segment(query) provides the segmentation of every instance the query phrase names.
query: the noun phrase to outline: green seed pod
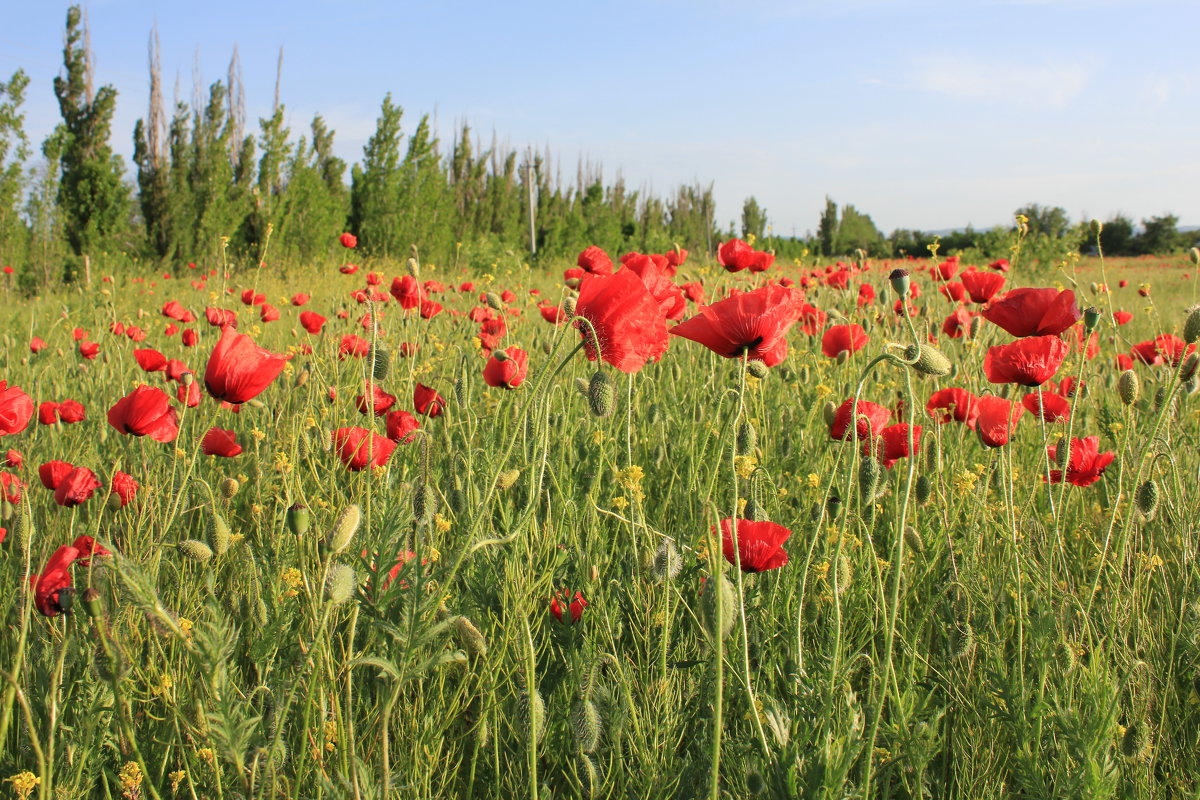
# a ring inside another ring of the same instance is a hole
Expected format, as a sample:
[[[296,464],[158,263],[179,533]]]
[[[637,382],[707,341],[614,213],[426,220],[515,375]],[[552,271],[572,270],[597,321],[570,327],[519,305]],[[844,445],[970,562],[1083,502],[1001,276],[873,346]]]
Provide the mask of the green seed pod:
[[[1130,406],[1137,402],[1140,395],[1140,381],[1136,373],[1132,370],[1127,370],[1122,372],[1118,380],[1118,393],[1122,403],[1127,406]]]
[[[604,371],[597,370],[591,378],[588,389],[588,401],[591,412],[594,416],[601,418],[610,416],[615,408],[615,387]]]
[[[927,476],[922,475],[918,477],[915,487],[916,500],[920,504],[925,504],[929,499],[932,492],[932,483]]]
[[[222,497],[227,500],[231,500],[236,495],[240,488],[240,483],[234,478],[225,478],[219,485],[219,492]]]
[[[905,543],[910,549],[919,554],[924,553],[924,543],[920,535],[912,525],[906,525],[903,533]]]
[[[748,374],[757,379],[765,379],[769,373],[769,368],[762,360],[752,360],[747,363],[746,367]]]
[[[1090,307],[1083,312],[1083,318],[1086,331],[1090,332],[1095,329],[1100,319],[1101,315],[1100,311],[1095,307]]]
[[[889,275],[889,281],[895,293],[902,298],[907,298],[909,293],[910,285],[910,274],[908,270],[898,268],[893,270]]]
[[[417,486],[413,496],[413,511],[416,524],[420,526],[427,526],[431,524],[438,508],[438,501],[436,493],[430,485],[421,483]]]
[[[757,432],[753,424],[748,419],[742,419],[738,426],[735,443],[735,451],[738,456],[745,456],[751,454],[755,448],[757,443]]]
[[[496,479],[496,488],[503,491],[510,489],[518,482],[520,475],[520,471],[516,469],[512,469],[499,473]]]
[[[521,706],[522,718],[526,726],[526,736],[530,738],[536,743],[540,743],[545,733],[545,718],[546,712],[544,700],[535,686],[523,692]]]
[[[911,366],[918,372],[939,377],[948,375],[952,369],[952,365],[948,357],[933,345],[926,343],[919,348],[915,344],[909,345],[905,352],[904,357],[906,361],[911,362]]]
[[[480,658],[486,657],[487,649],[486,640],[470,619],[464,616],[458,616],[454,622],[456,636],[461,646],[468,654]]]
[[[338,606],[348,601],[353,595],[356,589],[357,579],[353,568],[345,564],[335,564],[330,570],[326,580],[326,597],[333,606]]]
[[[1159,489],[1156,482],[1152,479],[1148,479],[1138,486],[1134,495],[1135,503],[1139,511],[1148,519],[1153,518],[1159,503]]]
[[[201,563],[209,561],[213,556],[213,550],[205,543],[199,540],[189,539],[180,542],[177,546],[178,551],[188,558]]]
[[[711,577],[706,583],[703,599],[702,609],[706,623],[706,629],[710,636],[719,634],[721,638],[727,638],[734,628],[737,609],[737,602],[736,593],[733,586],[727,577],[722,572],[714,581]],[[722,626],[719,633],[716,628],[718,620],[718,602],[720,606],[720,618]]]
[[[830,518],[836,518],[840,513],[842,509],[842,502],[840,496],[832,492],[826,501],[826,512]]]
[[[208,527],[208,537],[213,553],[217,556],[222,556],[228,549],[230,545],[231,534],[230,527],[221,514],[214,509],[209,510]]]
[[[875,498],[882,471],[879,461],[873,457],[867,456],[862,459],[859,466],[858,475],[859,490],[864,502],[872,502]]]
[[[650,570],[653,577],[659,581],[667,581],[675,578],[682,569],[682,559],[673,541],[669,539],[663,539],[653,558]]]
[[[367,362],[370,368],[371,374],[375,381],[382,381],[386,379],[390,371],[391,361],[390,351],[380,342],[373,343],[368,351]]]
[[[81,602],[88,617],[93,620],[99,619],[102,612],[101,596],[99,591],[89,586],[81,595]]]
[[[285,514],[285,519],[288,530],[294,535],[298,536],[302,536],[307,533],[311,525],[311,515],[308,508],[298,502],[289,507]]]
[[[837,586],[837,592],[839,595],[845,592],[852,582],[853,578],[853,564],[848,554],[843,552],[839,555],[836,574]]]
[[[598,746],[602,731],[602,720],[598,708],[589,698],[579,698],[573,706],[571,716],[571,723],[575,740],[581,752],[588,754],[595,752]]]
[[[362,516],[360,507],[356,505],[349,505],[341,512],[325,539],[324,544],[329,551],[336,554],[346,549],[360,526]]]
[[[1150,748],[1150,741],[1149,726],[1144,722],[1136,722],[1127,727],[1121,741],[1121,751],[1123,756],[1131,760],[1140,761],[1144,759]]]
[[[832,427],[836,419],[837,406],[831,401],[827,401],[822,408],[823,419],[827,427],[833,428]]]
[[[1200,307],[1191,310],[1186,319],[1184,327],[1184,341],[1189,344],[1197,342],[1200,338]]]

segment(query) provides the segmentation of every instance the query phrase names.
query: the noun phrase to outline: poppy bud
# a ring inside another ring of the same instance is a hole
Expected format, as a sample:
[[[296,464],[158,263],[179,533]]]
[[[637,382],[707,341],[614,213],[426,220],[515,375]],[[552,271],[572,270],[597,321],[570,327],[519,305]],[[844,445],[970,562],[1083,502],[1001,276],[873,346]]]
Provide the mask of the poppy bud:
[[[220,556],[224,554],[230,546],[231,532],[228,524],[216,510],[212,509],[209,516],[208,532],[212,550],[215,555]]]
[[[952,659],[957,660],[961,660],[967,658],[974,652],[976,640],[972,625],[968,622],[964,622],[958,634],[954,647]]]
[[[864,502],[870,503],[875,499],[882,469],[878,460],[868,455],[861,460],[858,473],[859,490]]]
[[[456,637],[465,651],[471,655],[482,658],[487,654],[486,640],[470,619],[464,616],[458,616],[454,621]]]
[[[756,770],[751,770],[746,777],[746,786],[747,792],[751,795],[760,795],[766,792],[767,788],[767,784],[761,773]]]
[[[195,380],[195,376],[190,372],[186,372],[181,376],[180,381],[181,384],[186,387],[192,385]]]
[[[968,331],[970,338],[977,338],[983,319],[982,317],[973,317],[969,325]]]
[[[577,304],[577,297],[571,296],[564,299],[562,307],[567,317],[571,317],[575,315]]]
[[[725,639],[732,632],[735,623],[737,604],[736,593],[732,584],[722,572],[715,579],[716,588],[711,585],[715,582],[711,577],[706,583],[705,587],[703,609],[707,622],[707,630],[711,637],[717,635]],[[716,630],[719,612],[722,626],[720,632]]]
[[[530,687],[523,693],[521,707],[522,717],[527,729],[527,736],[536,743],[540,743],[544,735],[545,723],[545,704],[543,699],[536,687]]]
[[[758,379],[764,379],[769,373],[769,368],[762,360],[753,360],[748,362],[747,367],[748,374]]]
[[[1157,484],[1152,478],[1142,483],[1135,491],[1134,497],[1136,506],[1147,520],[1153,517],[1157,508],[1159,500],[1159,492]]]
[[[902,269],[894,269],[889,275],[889,281],[896,294],[902,298],[908,297],[910,286],[910,274],[908,270]]]
[[[651,573],[656,580],[663,581],[670,580],[677,576],[682,567],[682,560],[673,541],[669,539],[663,539],[654,556],[651,566]]]
[[[919,554],[923,552],[924,548],[924,543],[920,535],[912,525],[906,525],[903,534],[905,543],[915,552]]]
[[[516,469],[512,469],[500,473],[496,479],[496,488],[500,490],[506,490],[512,488],[517,482],[520,475],[520,471]]]
[[[843,552],[839,555],[836,576],[837,585],[836,590],[839,595],[843,594],[853,581],[853,565],[847,553]]]
[[[1071,442],[1065,438],[1057,443],[1055,454],[1055,462],[1057,467],[1061,470],[1066,470],[1069,463],[1071,447]]]
[[[939,377],[948,375],[952,369],[952,365],[948,357],[931,344],[923,344],[918,348],[916,344],[908,346],[905,352],[905,359],[918,372]]]
[[[835,424],[836,418],[837,406],[831,401],[827,401],[823,407],[823,418],[826,426],[831,428]]]
[[[598,708],[588,697],[580,697],[572,708],[571,719],[573,734],[581,752],[588,754],[593,752],[597,749],[602,730],[602,721]]]
[[[102,609],[100,592],[94,588],[90,587],[82,593],[81,599],[85,612],[90,619],[95,620],[101,616]]]
[[[178,551],[188,558],[201,563],[209,561],[213,556],[213,551],[207,544],[199,540],[189,539],[180,542],[177,546]]]
[[[932,490],[932,483],[926,475],[919,476],[915,487],[916,493],[916,497],[918,504],[923,504],[929,500]]]
[[[1189,251],[1189,257],[1193,264],[1200,267],[1200,248],[1192,247]]]
[[[1093,306],[1086,309],[1083,313],[1083,318],[1086,331],[1090,332],[1094,330],[1100,319],[1100,310]]]
[[[332,606],[342,605],[352,597],[356,588],[357,579],[352,567],[345,564],[336,564],[331,568],[326,580],[326,596]]]
[[[1137,402],[1140,394],[1140,381],[1136,373],[1132,370],[1126,370],[1119,375],[1118,384],[1118,393],[1123,404],[1127,406],[1130,406]]]
[[[438,508],[437,493],[427,484],[421,483],[416,488],[413,498],[413,505],[414,519],[417,525],[426,526],[431,524]]]
[[[306,363],[303,368],[303,369],[298,372],[294,381],[294,387],[297,388],[303,387],[307,382],[311,374],[311,365]]]
[[[339,553],[347,548],[360,525],[361,521],[361,508],[356,505],[349,505],[341,512],[325,539],[325,546],[333,553]]]
[[[386,379],[389,373],[391,362],[390,353],[386,347],[380,343],[375,343],[370,346],[367,357],[370,367],[372,375],[375,381],[382,381]]]
[[[496,310],[502,310],[504,306],[503,302],[499,296],[493,292],[486,292],[484,295],[484,302],[490,307]]]
[[[509,356],[504,350],[500,349],[496,349],[492,351],[491,356],[494,359],[499,362],[503,362],[509,360]]]
[[[842,508],[841,498],[835,493],[831,493],[826,501],[826,510],[829,517],[835,518],[839,515]]]
[[[1196,376],[1198,366],[1200,366],[1200,356],[1193,352],[1185,361],[1180,371],[1180,379],[1186,382],[1190,380]]]
[[[850,354],[848,350],[840,350],[837,354],[835,361],[839,366],[845,363],[849,360]]]
[[[420,265],[416,258],[411,257],[406,260],[406,267],[409,274],[414,278],[420,278]]]
[[[285,519],[288,530],[294,535],[301,536],[308,532],[311,522],[311,516],[308,508],[299,503],[295,503],[286,510]]]
[[[222,497],[227,500],[232,499],[236,495],[240,488],[240,484],[235,478],[225,478],[219,485],[219,491]]]
[[[1135,722],[1127,727],[1122,737],[1120,748],[1122,755],[1131,760],[1140,761],[1144,759],[1151,745],[1148,725],[1144,722]]]
[[[743,419],[738,426],[735,444],[735,451],[738,456],[745,456],[750,454],[754,450],[757,443],[757,433],[755,427],[749,420]]]
[[[594,416],[601,418],[608,417],[613,413],[615,406],[615,388],[611,380],[603,371],[597,370],[593,375],[590,381],[588,391],[588,401],[591,412]]]

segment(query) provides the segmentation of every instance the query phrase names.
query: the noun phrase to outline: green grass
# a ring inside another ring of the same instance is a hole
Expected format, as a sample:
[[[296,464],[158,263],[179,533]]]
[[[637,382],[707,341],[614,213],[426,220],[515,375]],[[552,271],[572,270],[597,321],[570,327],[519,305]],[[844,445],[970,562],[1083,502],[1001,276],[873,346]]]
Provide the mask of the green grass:
[[[821,355],[818,339],[793,330],[789,358],[763,379],[743,378],[741,364],[674,336],[665,358],[631,377],[602,366],[617,385],[615,414],[596,418],[575,385],[598,368],[573,352],[579,334],[543,322],[527,289],[559,299],[558,271],[475,276],[477,292],[438,296],[449,308],[467,312],[484,288],[518,293],[506,343],[530,351],[530,380],[514,393],[485,386],[473,324],[444,312],[428,322],[383,307],[380,338],[395,356],[404,341],[420,345],[414,358],[395,357],[383,385],[408,410],[415,380],[435,387],[449,406],[376,472],[349,473],[328,446],[331,428],[372,424],[353,407],[367,377],[363,359],[336,359],[337,342],[367,309],[346,298],[366,272],[238,272],[228,285],[264,291],[283,319],[264,325],[219,284],[195,291],[183,277],[135,284],[126,276],[22,303],[8,319],[1,377],[41,400],[80,400],[88,419],[72,426],[37,426],[0,442],[24,453],[25,501],[5,508],[10,533],[0,549],[2,699],[0,776],[40,775],[34,796],[57,797],[737,797],[1194,797],[1200,728],[1200,606],[1197,602],[1197,406],[1169,368],[1138,366],[1142,398],[1128,408],[1118,400],[1113,354],[1162,332],[1180,333],[1196,287],[1193,265],[1179,259],[1108,261],[1109,296],[1098,292],[1100,262],[1013,270],[1008,286],[1076,285],[1081,305],[1134,311],[1129,326],[1100,325],[1101,355],[1081,365],[1073,355],[1058,376],[1084,375],[1071,435],[1096,435],[1118,458],[1093,487],[1046,487],[1042,428],[1027,415],[1009,447],[989,451],[962,425],[935,426],[922,409],[936,388],[988,389],[981,367],[986,348],[1010,337],[987,322],[975,340],[939,340],[957,373],[936,379],[887,362],[861,373],[887,342],[910,343],[913,334],[893,314],[884,264],[863,275],[879,292],[875,311],[855,308],[856,291],[809,290],[809,303],[868,327],[871,343],[842,364]],[[203,322],[204,305],[239,309],[240,329],[274,352],[311,344],[258,400],[235,415],[208,401],[181,414],[181,435],[170,445],[120,435],[104,421],[109,405],[147,377],[134,364],[131,341],[107,333],[110,321],[141,324],[151,346],[201,372],[217,333]],[[858,491],[858,448],[829,438],[823,407],[855,395],[889,406],[902,399],[924,429],[920,458],[897,462],[877,500]],[[75,585],[99,590],[101,613],[42,618],[20,588],[57,547],[87,532],[119,554],[75,573]],[[768,573],[733,575],[708,529],[745,501],[791,531],[788,565]],[[114,511],[101,493],[73,510],[56,506],[35,473],[49,459],[134,475],[143,485],[135,503]],[[174,298],[198,314],[201,345],[189,350],[162,335],[161,304]],[[246,451],[232,460],[199,455],[199,439],[211,425],[235,429]],[[215,517],[229,523],[232,546],[205,562],[190,559],[174,545],[190,538],[211,543]],[[285,298],[300,290],[314,296],[308,307],[331,318],[322,337],[304,334]],[[710,301],[750,278],[688,263],[682,271],[705,280]],[[560,625],[548,609],[557,589],[587,598],[579,624]],[[325,547],[343,508],[360,506],[363,522],[341,552]],[[920,329],[952,309],[921,274]],[[1133,509],[1133,488],[1153,476],[1162,497],[1152,520]],[[356,593],[331,599],[328,577],[341,564],[356,572]],[[76,356],[70,330],[81,326],[103,347],[96,362]],[[757,430],[754,451],[734,457],[740,418]],[[294,502],[310,508],[311,527],[297,535],[286,519]],[[399,550],[417,553],[388,586],[382,580]],[[682,570],[664,577],[667,548],[679,553]],[[27,353],[31,334],[51,343],[41,355]],[[427,266],[422,278],[468,280]],[[1160,389],[1176,398],[1161,414],[1154,403]]]

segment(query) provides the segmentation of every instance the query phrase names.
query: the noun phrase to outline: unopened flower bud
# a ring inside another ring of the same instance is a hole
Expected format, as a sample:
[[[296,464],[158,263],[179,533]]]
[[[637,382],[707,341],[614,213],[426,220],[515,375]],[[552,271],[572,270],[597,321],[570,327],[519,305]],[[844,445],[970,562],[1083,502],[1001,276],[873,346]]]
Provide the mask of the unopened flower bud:
[[[615,408],[615,388],[610,378],[602,370],[597,370],[590,380],[588,392],[588,401],[591,412],[594,416],[602,418],[610,416]]]
[[[340,514],[326,537],[325,542],[327,549],[333,553],[340,553],[348,547],[361,523],[361,508],[356,505],[349,505]]]
[[[1140,394],[1140,381],[1136,373],[1132,370],[1126,370],[1119,375],[1118,384],[1118,393],[1122,403],[1127,406],[1130,406],[1137,402]]]
[[[910,274],[908,270],[898,268],[893,270],[889,275],[889,281],[896,294],[902,298],[907,298],[910,288]]]

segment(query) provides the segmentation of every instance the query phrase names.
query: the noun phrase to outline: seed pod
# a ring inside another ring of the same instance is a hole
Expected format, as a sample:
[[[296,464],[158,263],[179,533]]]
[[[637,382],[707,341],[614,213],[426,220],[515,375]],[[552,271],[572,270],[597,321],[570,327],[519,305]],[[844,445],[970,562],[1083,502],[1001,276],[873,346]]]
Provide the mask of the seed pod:
[[[898,268],[893,270],[889,275],[889,281],[893,289],[898,296],[902,298],[907,298],[909,293],[910,285],[910,274],[908,270]]]
[[[1127,406],[1130,406],[1137,402],[1140,394],[1140,381],[1136,373],[1132,370],[1126,370],[1120,374],[1118,381],[1118,393],[1122,403]]]
[[[593,753],[598,746],[602,730],[602,721],[598,708],[590,699],[580,697],[576,702],[572,710],[571,723],[574,736],[581,752],[588,754]]]
[[[22,510],[17,516],[12,533],[16,541],[18,550],[22,558],[27,558],[29,554],[33,531],[33,524],[31,519],[23,505]]]
[[[603,418],[610,416],[615,408],[615,387],[612,382],[604,372],[598,370],[593,375],[588,386],[588,402],[591,413],[596,417]]]
[[[295,503],[286,510],[285,517],[285,521],[289,531],[294,535],[298,536],[302,536],[307,533],[310,528],[311,522],[311,516],[308,508],[299,503]]]
[[[220,513],[215,509],[210,509],[208,523],[208,536],[213,553],[218,556],[224,555],[230,545],[231,533],[229,525]]]
[[[240,483],[234,478],[225,478],[219,485],[219,492],[224,499],[228,500],[232,499],[236,495],[240,488]]]
[[[876,496],[876,492],[880,480],[882,469],[878,460],[870,456],[862,458],[859,466],[858,479],[860,494],[866,503],[872,502]]]
[[[742,419],[739,424],[737,431],[735,443],[735,450],[737,455],[742,456],[749,455],[755,449],[757,442],[757,432],[753,424],[748,419]]]
[[[1152,479],[1148,479],[1138,486],[1134,494],[1135,503],[1139,511],[1148,519],[1153,518],[1159,503],[1159,490],[1156,482]]]
[[[416,487],[413,497],[413,511],[416,524],[420,526],[427,526],[431,524],[438,508],[438,502],[436,492],[427,484],[422,483]]]
[[[213,557],[213,551],[207,544],[199,540],[189,539],[180,542],[177,546],[178,551],[188,558],[201,563],[206,562]]]
[[[760,380],[766,378],[770,371],[766,364],[760,360],[752,360],[747,363],[746,367],[748,374]]]
[[[651,566],[651,573],[657,581],[666,581],[675,578],[682,568],[682,560],[673,541],[669,539],[663,539],[654,556]]]
[[[1183,339],[1189,344],[1197,342],[1200,338],[1200,308],[1195,308],[1190,311],[1185,322]]]
[[[486,641],[481,633],[471,621],[466,616],[458,616],[454,622],[456,636],[460,644],[467,653],[478,658],[483,658],[487,652],[487,646]]]
[[[540,743],[545,733],[545,702],[536,687],[526,689],[522,696],[521,710],[523,720],[526,726],[526,735],[536,743]]]
[[[332,553],[339,553],[347,548],[361,523],[361,508],[356,505],[349,505],[341,512],[325,539],[325,546]]]
[[[911,362],[911,366],[918,372],[939,377],[947,375],[951,372],[952,364],[947,356],[931,344],[925,343],[919,347],[915,344],[909,345],[905,352],[904,357],[906,361]]]
[[[335,564],[330,570],[326,580],[326,597],[333,606],[338,606],[348,601],[353,595],[356,588],[357,579],[353,568],[346,564]]]
[[[1096,328],[1101,316],[1099,309],[1093,306],[1086,309],[1083,313],[1083,319],[1086,331],[1090,332]]]
[[[102,611],[101,596],[99,591],[92,587],[88,587],[81,595],[81,602],[88,617],[93,620],[98,619],[101,615]]]
[[[367,358],[371,373],[375,381],[382,381],[387,378],[390,370],[391,362],[390,352],[383,343],[376,342],[370,346]]]
[[[915,488],[916,499],[919,504],[923,504],[929,500],[932,490],[932,484],[927,476],[922,475],[918,477]]]
[[[832,492],[826,501],[826,512],[830,518],[836,518],[842,509],[842,502],[840,496]]]

